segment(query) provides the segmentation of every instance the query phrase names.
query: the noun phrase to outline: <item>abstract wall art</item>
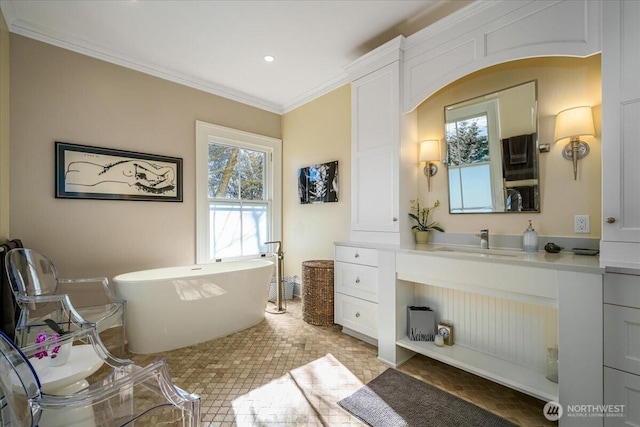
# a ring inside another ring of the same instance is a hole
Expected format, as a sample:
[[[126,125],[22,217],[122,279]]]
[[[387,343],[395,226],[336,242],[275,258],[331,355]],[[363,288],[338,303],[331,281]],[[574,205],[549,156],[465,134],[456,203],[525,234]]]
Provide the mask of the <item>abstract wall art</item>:
[[[333,162],[324,163],[301,168],[298,171],[298,193],[301,204],[306,204],[332,202],[338,202],[338,161],[331,161]]]
[[[60,142],[55,142],[56,183],[55,188],[55,198],[62,198],[159,201],[172,201],[183,202],[182,180],[182,159],[164,156]]]

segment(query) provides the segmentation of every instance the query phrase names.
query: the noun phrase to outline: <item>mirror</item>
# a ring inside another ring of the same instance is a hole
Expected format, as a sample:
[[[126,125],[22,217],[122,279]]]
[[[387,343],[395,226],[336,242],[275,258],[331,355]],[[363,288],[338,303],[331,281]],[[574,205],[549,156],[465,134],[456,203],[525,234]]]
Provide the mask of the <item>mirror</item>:
[[[539,212],[538,154],[537,127],[537,91],[536,80],[445,107],[445,135],[447,148],[445,163],[448,167],[450,213],[533,212]]]

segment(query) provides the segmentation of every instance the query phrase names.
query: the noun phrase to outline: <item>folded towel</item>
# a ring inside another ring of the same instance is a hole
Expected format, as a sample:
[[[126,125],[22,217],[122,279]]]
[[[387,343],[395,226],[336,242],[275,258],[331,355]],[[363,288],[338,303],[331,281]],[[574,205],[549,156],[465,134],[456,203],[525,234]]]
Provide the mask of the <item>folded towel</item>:
[[[528,135],[522,135],[509,138],[509,144],[510,164],[522,164],[527,162],[528,142]]]
[[[534,179],[536,176],[537,163],[535,153],[535,143],[534,134],[529,134],[527,135],[521,135],[509,138],[502,139],[502,151],[503,177],[508,181],[513,181],[529,179]],[[525,147],[525,161],[520,163],[514,162],[511,154],[510,145],[510,141],[514,139],[520,139],[524,140],[523,146]]]

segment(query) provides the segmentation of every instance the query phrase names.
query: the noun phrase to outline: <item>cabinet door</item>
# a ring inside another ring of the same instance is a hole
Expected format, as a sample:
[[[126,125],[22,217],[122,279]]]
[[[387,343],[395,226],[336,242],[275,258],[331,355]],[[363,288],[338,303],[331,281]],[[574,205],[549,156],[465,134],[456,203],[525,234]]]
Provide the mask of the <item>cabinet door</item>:
[[[637,73],[640,68],[640,2],[634,1],[604,2],[602,70],[603,122],[602,126],[603,166],[603,242],[623,242],[640,243],[640,167],[640,119],[640,80]],[[637,258],[640,251],[629,246],[615,245],[608,246],[604,244],[601,258],[606,260],[626,257]],[[639,263],[640,259],[630,259],[629,261]],[[610,248],[615,254],[608,254]]]
[[[604,364],[609,367],[640,375],[640,309],[604,304]]]
[[[399,232],[398,212],[399,208],[398,197],[398,158],[400,137],[399,124],[400,111],[399,100],[399,63],[396,61],[357,80],[352,83],[352,229],[366,231]]]
[[[640,407],[640,376],[604,367],[604,404],[609,405],[607,414],[604,418],[604,427],[625,426],[635,426],[640,425],[640,413],[638,410]]]

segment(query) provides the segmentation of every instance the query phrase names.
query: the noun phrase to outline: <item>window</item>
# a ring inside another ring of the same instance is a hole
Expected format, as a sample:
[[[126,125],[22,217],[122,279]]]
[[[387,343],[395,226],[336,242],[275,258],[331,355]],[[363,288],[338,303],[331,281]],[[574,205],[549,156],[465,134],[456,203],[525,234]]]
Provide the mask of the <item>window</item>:
[[[448,121],[445,125],[445,129],[447,144],[447,161],[449,172],[450,194],[450,211],[459,213],[464,212],[494,212],[496,205],[504,205],[502,190],[502,175],[492,171],[501,170],[501,155],[490,155],[501,152],[498,143],[499,125],[496,100],[460,108],[447,113]],[[492,169],[492,164],[498,167]]]
[[[490,180],[489,149],[487,131],[487,116],[484,114],[458,121],[446,123],[446,138],[448,142],[447,161],[449,168],[449,179],[451,190],[450,203],[452,212],[492,212],[492,198]]]
[[[196,202],[197,218],[196,227],[197,259],[200,264],[222,259],[256,257],[269,250],[264,242],[280,238],[281,210],[280,206],[281,158],[281,141],[275,139],[200,122],[196,122]]]

